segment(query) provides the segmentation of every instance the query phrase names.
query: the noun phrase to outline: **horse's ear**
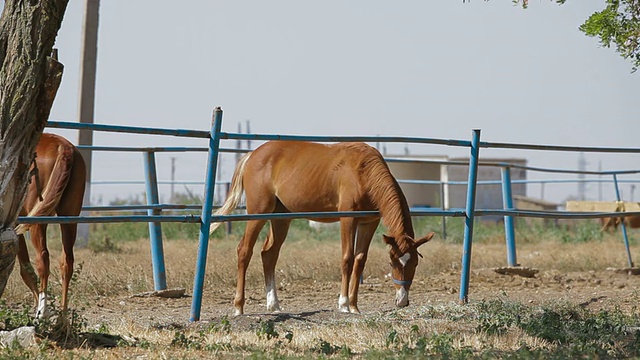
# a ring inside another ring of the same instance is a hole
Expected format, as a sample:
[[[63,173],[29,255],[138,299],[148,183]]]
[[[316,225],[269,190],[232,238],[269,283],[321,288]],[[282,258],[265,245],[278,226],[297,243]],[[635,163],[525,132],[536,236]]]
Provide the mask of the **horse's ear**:
[[[434,232],[430,232],[430,233],[423,237],[419,239],[415,242],[415,247],[416,249],[420,246],[430,241],[435,234]]]
[[[395,238],[385,234],[383,234],[383,238],[384,242],[392,248],[397,251],[399,251],[399,248]]]
[[[383,235],[383,239],[386,244],[391,246],[396,245],[395,238],[392,237],[388,235],[384,234]]]

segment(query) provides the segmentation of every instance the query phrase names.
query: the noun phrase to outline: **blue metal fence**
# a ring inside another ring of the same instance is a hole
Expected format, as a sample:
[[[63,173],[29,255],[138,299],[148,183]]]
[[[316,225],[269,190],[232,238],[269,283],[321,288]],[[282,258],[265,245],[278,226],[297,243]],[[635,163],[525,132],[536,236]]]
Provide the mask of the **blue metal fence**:
[[[474,220],[476,216],[497,215],[504,216],[509,265],[517,266],[512,216],[552,218],[592,218],[617,216],[621,213],[571,213],[555,211],[533,211],[515,210],[512,202],[511,189],[510,168],[522,166],[507,164],[494,164],[502,168],[503,209],[475,209],[475,198],[478,181],[477,174],[480,148],[489,148],[620,153],[640,153],[640,148],[610,148],[498,143],[480,142],[480,130],[473,130],[471,141],[463,140],[403,137],[327,136],[306,136],[251,134],[242,134],[222,132],[222,109],[215,108],[210,131],[149,128],[50,121],[47,127],[54,128],[79,129],[98,131],[162,135],[208,139],[208,147],[195,148],[177,147],[89,147],[97,151],[138,151],[144,153],[148,204],[144,206],[112,207],[89,207],[84,210],[146,209],[148,215],[55,217],[19,217],[18,223],[93,223],[148,222],[150,227],[150,238],[156,291],[166,288],[160,222],[182,222],[199,224],[199,243],[194,281],[192,306],[190,321],[200,320],[201,304],[209,236],[210,222],[237,221],[255,219],[349,217],[371,216],[377,212],[289,213],[285,214],[237,214],[225,216],[213,216],[212,212],[218,155],[224,152],[243,152],[247,150],[220,148],[220,140],[298,140],[324,142],[354,141],[371,142],[393,142],[442,145],[470,148],[469,162],[460,164],[469,166],[469,178],[467,184],[467,197],[465,209],[412,209],[411,214],[415,216],[465,216],[460,292],[460,302],[466,302],[468,298],[469,277],[471,257]],[[189,214],[179,215],[161,215],[162,209],[197,209],[197,206],[159,204],[154,154],[163,151],[208,151],[204,203],[199,216]],[[613,172],[587,172],[613,175],[617,187],[617,175],[635,173],[640,171],[617,171]],[[525,167],[530,170],[553,172],[568,172],[563,170]],[[632,264],[624,223],[623,228],[630,266]],[[640,213],[627,213],[624,215],[640,215]]]

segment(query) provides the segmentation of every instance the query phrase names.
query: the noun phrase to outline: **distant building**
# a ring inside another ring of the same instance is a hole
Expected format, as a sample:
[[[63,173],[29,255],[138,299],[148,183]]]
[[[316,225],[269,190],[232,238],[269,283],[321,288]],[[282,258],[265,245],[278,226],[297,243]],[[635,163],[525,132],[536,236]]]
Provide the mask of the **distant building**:
[[[449,158],[445,156],[410,156],[400,155],[398,156],[387,156],[387,161],[391,171],[398,181],[411,207],[426,207],[452,209],[466,207],[468,173],[469,175],[468,158]],[[487,166],[479,165],[478,172],[478,182],[491,181],[490,185],[479,183],[476,192],[476,209],[502,209],[501,167],[495,166]],[[503,163],[526,166],[528,160],[520,158],[481,158],[479,163]],[[511,180],[526,180],[526,169],[511,168]],[[526,197],[526,184],[518,184],[512,183],[512,195]],[[420,184],[413,182],[415,180],[430,180],[434,183]],[[457,164],[449,164],[453,161]]]

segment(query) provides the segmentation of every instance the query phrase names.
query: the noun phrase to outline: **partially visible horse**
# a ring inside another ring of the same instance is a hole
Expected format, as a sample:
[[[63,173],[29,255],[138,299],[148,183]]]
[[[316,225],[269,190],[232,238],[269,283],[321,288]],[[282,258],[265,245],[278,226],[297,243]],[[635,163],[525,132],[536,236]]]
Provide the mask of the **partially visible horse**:
[[[240,160],[233,175],[230,193],[224,204],[215,215],[227,215],[238,206],[244,189],[246,196],[246,208],[248,214],[302,212],[359,211],[377,210],[381,215],[363,218],[346,217],[314,220],[325,222],[340,221],[342,258],[341,262],[342,278],[338,309],[343,312],[359,313],[357,302],[359,280],[363,272],[371,240],[381,218],[389,234],[382,237],[389,246],[393,283],[396,289],[396,306],[403,307],[409,304],[408,294],[418,262],[418,248],[433,237],[433,233],[414,241],[414,231],[408,205],[399,185],[392,175],[381,154],[374,148],[363,143],[342,143],[330,145],[294,141],[272,141],[264,144]],[[274,271],[281,247],[284,241],[291,223],[291,219],[272,219],[270,230],[263,245],[261,254],[263,265],[268,311],[280,311]],[[238,260],[237,288],[234,303],[236,315],[243,314],[245,301],[245,277],[257,238],[267,220],[252,220],[247,222],[245,233],[237,248]],[[221,223],[213,223],[209,231],[214,231]]]
[[[84,160],[76,147],[63,137],[57,135],[43,133],[36,148],[36,157],[31,169],[30,182],[20,216],[78,216],[81,210],[85,188],[86,168]],[[46,294],[50,269],[49,253],[46,236],[47,224],[21,224],[15,229],[19,236],[19,244],[18,255],[21,276],[27,286],[31,289],[37,305],[36,318],[42,318],[48,315]],[[74,259],[73,248],[76,240],[77,224],[60,224],[62,241],[62,256],[60,262],[60,266],[62,281],[62,294],[61,308],[64,313],[68,307],[68,290],[73,271]],[[24,234],[28,230],[35,251],[35,259],[37,272],[40,279],[38,287],[36,275],[30,262]]]
[[[615,232],[620,224],[624,218],[624,223],[626,227],[633,228],[640,228],[640,216],[635,215],[637,216],[615,217],[601,218],[602,227],[601,231],[606,231],[612,228]]]

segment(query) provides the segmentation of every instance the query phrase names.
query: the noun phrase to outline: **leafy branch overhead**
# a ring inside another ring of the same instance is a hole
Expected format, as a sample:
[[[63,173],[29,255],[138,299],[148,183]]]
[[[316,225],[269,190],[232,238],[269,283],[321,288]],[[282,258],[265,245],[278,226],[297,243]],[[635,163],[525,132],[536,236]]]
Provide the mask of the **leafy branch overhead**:
[[[624,58],[632,61],[632,72],[635,72],[640,66],[640,0],[605,0],[606,6],[602,11],[594,13],[578,28],[588,36],[598,38],[601,45],[609,48],[614,44],[618,53]],[[514,4],[518,4],[525,8],[529,5],[529,0],[513,0]],[[550,0],[563,5],[567,0]]]
[[[640,65],[640,0],[606,0],[607,5],[606,8],[599,12],[593,14],[578,28],[588,36],[598,37],[602,46],[611,47],[612,42],[616,47],[616,51],[623,57],[632,61],[633,65],[632,70],[634,73]]]

